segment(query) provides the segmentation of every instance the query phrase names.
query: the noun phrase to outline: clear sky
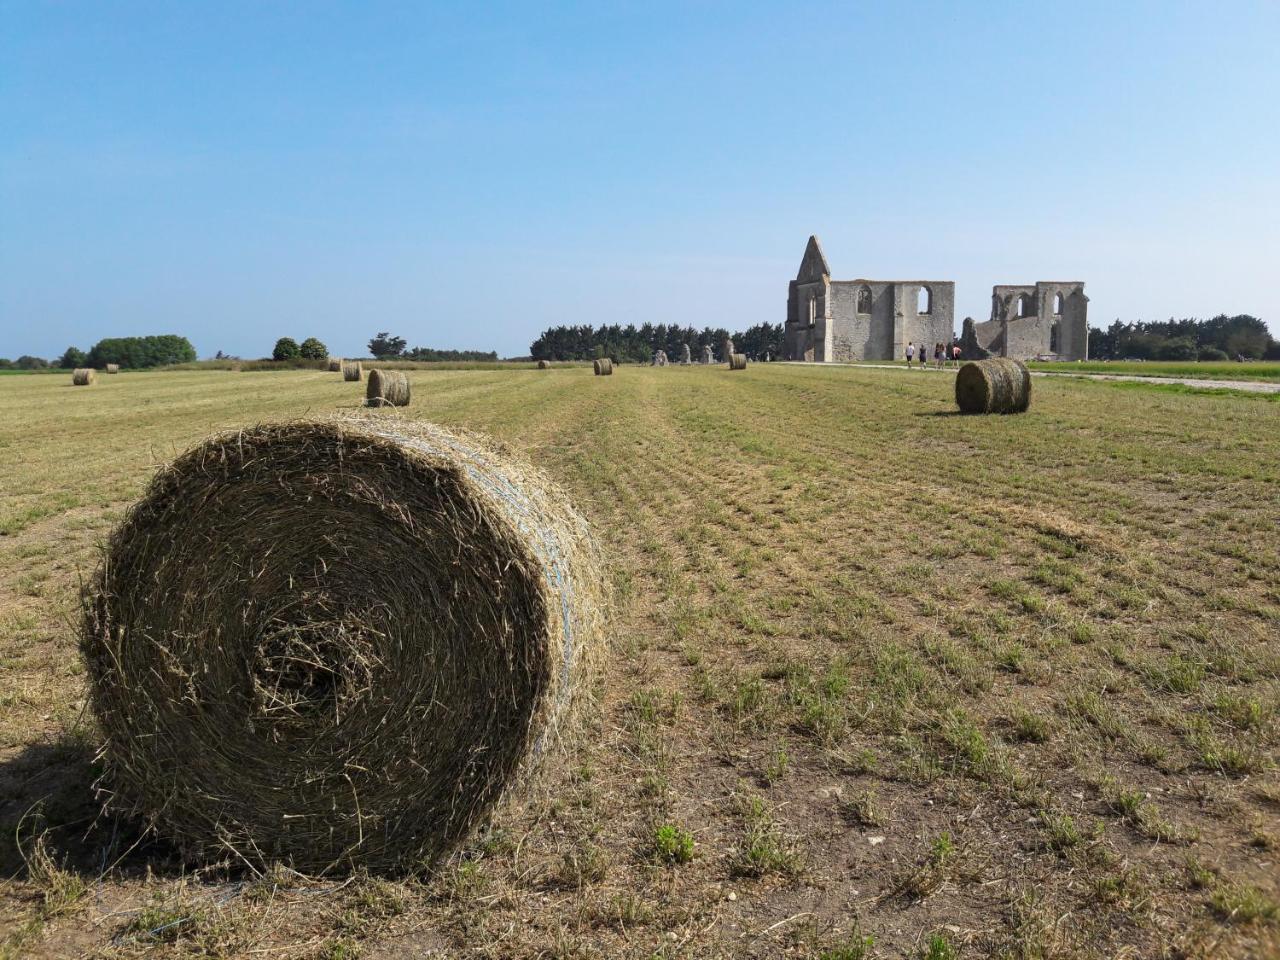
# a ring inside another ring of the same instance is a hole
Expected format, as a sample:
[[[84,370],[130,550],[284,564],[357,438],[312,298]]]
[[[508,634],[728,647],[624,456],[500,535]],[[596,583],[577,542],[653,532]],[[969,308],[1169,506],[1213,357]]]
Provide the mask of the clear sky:
[[[556,323],[662,322],[737,328],[784,320],[786,292],[810,233],[819,234],[836,277],[954,279],[957,317],[987,318],[992,283],[1085,280],[1092,323],[1246,312],[1263,317],[1280,336],[1280,2],[1152,3],[606,3],[18,3],[0,0],[0,356],[51,355],[112,335],[186,333],[201,354],[266,355],[277,336],[320,336],[334,354],[361,354],[370,335],[388,329],[416,345],[524,353],[540,329]]]

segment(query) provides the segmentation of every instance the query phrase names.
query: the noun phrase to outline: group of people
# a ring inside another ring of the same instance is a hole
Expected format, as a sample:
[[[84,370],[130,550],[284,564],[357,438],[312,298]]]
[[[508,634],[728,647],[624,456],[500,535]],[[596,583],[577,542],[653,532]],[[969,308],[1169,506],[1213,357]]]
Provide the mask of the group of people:
[[[939,342],[935,343],[933,347],[932,356],[935,367],[940,368],[944,367],[950,360],[958,364],[961,357],[961,348],[958,342],[953,341],[950,345]],[[918,358],[920,367],[926,367],[929,360],[929,351],[925,342],[918,345],[908,341],[905,351],[905,357],[908,368],[912,365],[913,359]]]

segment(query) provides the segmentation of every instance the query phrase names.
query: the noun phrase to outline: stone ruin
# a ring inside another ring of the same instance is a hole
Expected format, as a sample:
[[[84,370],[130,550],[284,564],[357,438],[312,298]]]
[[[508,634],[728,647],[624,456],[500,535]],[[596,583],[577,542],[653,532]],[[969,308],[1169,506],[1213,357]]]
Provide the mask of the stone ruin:
[[[939,280],[834,280],[817,236],[810,237],[796,278],[789,282],[782,360],[819,362],[902,359],[907,343],[928,345],[953,342],[954,282]],[[993,356],[1023,359],[1043,357],[1078,361],[1088,358],[1087,296],[1080,281],[1041,281],[1034,284],[993,286],[991,320],[978,323],[966,318],[960,344],[966,360]]]
[[[658,349],[654,354],[650,365],[655,366],[663,367],[667,366],[669,362],[668,357],[664,350]]]
[[[978,324],[969,317],[964,320],[961,337],[961,348],[966,359],[980,359],[993,356],[1026,359],[1041,357],[1069,360],[1086,360],[1088,353],[1087,299],[1082,282],[1041,282],[1030,285],[997,285],[993,287],[991,318]]]
[[[688,366],[692,361],[691,353],[689,345],[686,343],[682,345],[682,352],[681,363]]]
[[[727,363],[736,351],[732,338],[727,338],[723,341],[722,348],[723,353],[722,360]]]
[[[712,347],[708,344],[703,347],[703,350],[701,364],[710,364],[714,363]]]

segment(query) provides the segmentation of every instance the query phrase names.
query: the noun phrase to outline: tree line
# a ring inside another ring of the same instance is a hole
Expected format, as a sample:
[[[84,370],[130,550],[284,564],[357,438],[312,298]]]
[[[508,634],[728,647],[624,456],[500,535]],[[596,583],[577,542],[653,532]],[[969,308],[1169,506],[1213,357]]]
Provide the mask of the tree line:
[[[54,367],[69,369],[89,367],[102,370],[108,364],[118,364],[123,368],[137,369],[195,361],[196,349],[186,337],[175,335],[156,335],[139,337],[107,338],[98,341],[87,352],[72,345],[54,362],[27,354],[14,361],[0,357],[0,369],[38,370]]]
[[[1223,314],[1204,321],[1192,318],[1159,322],[1139,321],[1124,324],[1117,319],[1106,329],[1090,328],[1089,355],[1091,359],[1121,360],[1130,359],[1182,361],[1191,360],[1280,359],[1280,342],[1272,338],[1264,321],[1249,315],[1228,316]]]
[[[701,331],[691,326],[646,323],[642,325],[563,325],[545,329],[530,346],[531,358],[537,360],[587,360],[607,356],[618,362],[648,363],[657,350],[663,350],[671,361],[680,361],[684,344],[689,346],[693,360],[700,360],[704,347],[710,346],[717,359],[723,361],[722,348],[726,339],[733,339],[735,351],[757,361],[766,358],[780,359],[783,343],[783,324],[762,323],[743,331],[731,332],[725,328],[704,327]]]
[[[392,335],[384,330],[367,342],[370,355],[379,360],[398,359],[422,362],[463,361],[496,361],[498,357],[496,351],[438,349],[422,347],[407,348],[407,341],[402,337]]]

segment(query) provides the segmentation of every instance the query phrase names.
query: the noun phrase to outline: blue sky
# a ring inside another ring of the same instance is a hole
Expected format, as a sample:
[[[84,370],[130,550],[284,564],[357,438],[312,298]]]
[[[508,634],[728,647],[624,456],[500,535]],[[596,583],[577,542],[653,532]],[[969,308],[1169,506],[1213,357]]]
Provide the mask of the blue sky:
[[[1264,317],[1280,336],[1280,2],[767,4],[746,2],[502,4],[296,3],[0,3],[0,356],[55,355],[111,335],[186,333],[202,354],[265,355],[278,335],[321,337],[335,354],[359,354],[370,335],[388,329],[416,345],[520,352],[548,324],[652,321],[737,328],[784,319],[786,290],[810,233],[819,234],[836,277],[954,279],[957,315],[986,319],[992,283],[1084,279],[1093,323],[1244,312]]]

